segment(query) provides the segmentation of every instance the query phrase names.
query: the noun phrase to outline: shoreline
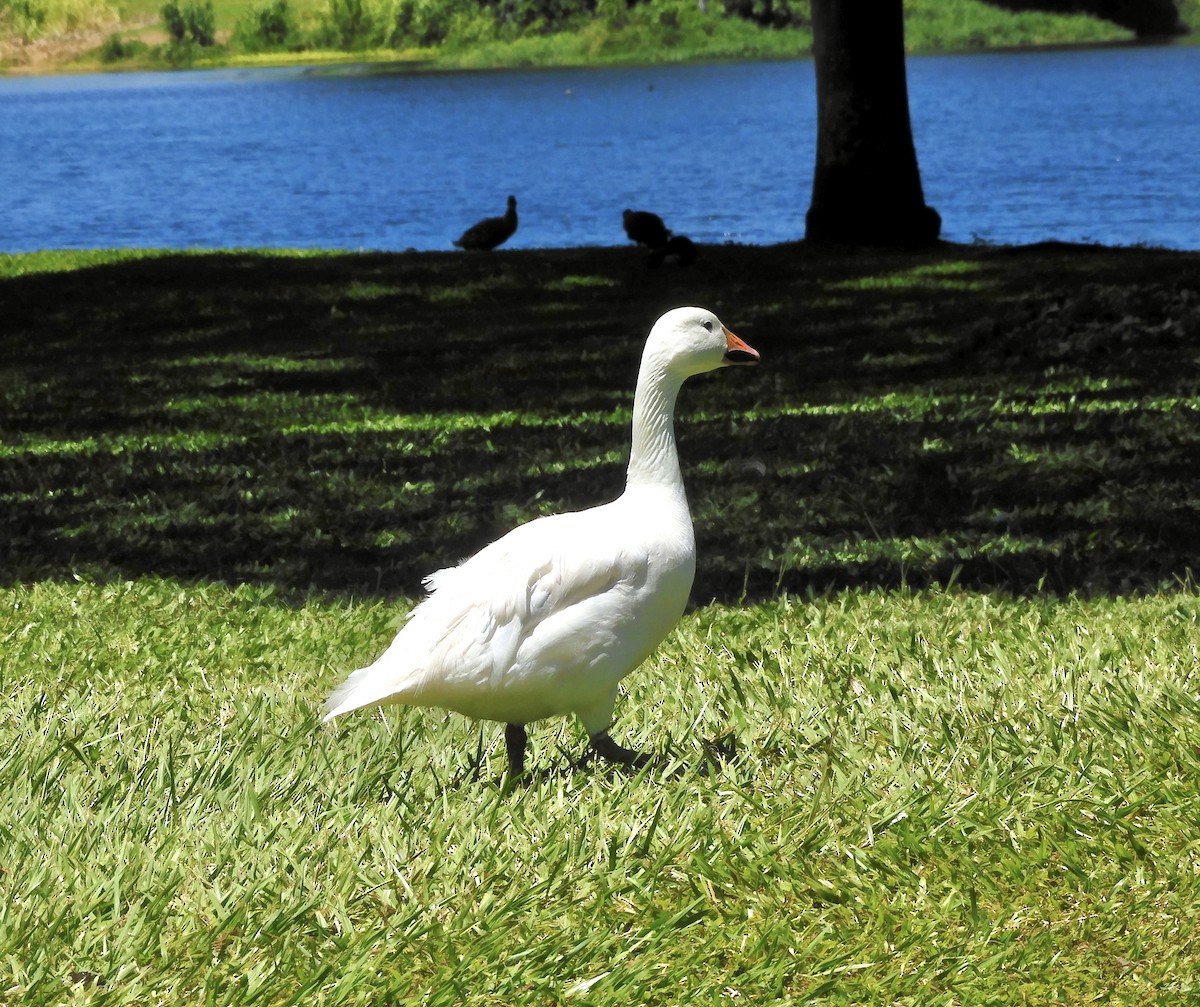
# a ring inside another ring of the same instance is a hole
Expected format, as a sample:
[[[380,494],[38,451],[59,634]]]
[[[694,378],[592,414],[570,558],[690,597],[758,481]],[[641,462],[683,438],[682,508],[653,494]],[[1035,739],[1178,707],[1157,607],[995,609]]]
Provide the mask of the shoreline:
[[[168,37],[156,19],[112,24],[83,33],[73,33],[16,46],[0,42],[0,77],[31,77],[258,68],[384,66],[397,73],[435,73],[472,70],[585,69],[609,66],[634,66],[684,63],[759,62],[812,59],[811,35],[799,30],[773,32],[763,29],[759,48],[738,37],[715,38],[711,46],[667,48],[668,59],[648,57],[643,40],[632,39],[627,56],[591,49],[585,57],[581,49],[565,46],[557,56],[544,52],[513,49],[511,43],[487,42],[462,48],[367,49],[362,51],[307,49],[299,51],[248,53],[226,49],[232,32],[218,32],[218,44],[210,49],[192,49],[189,57],[173,65],[164,54]],[[1137,47],[1192,46],[1200,44],[1200,31],[1181,35],[1138,38],[1133,36],[1019,44],[914,45],[906,50],[906,57],[1084,51]],[[99,54],[107,39],[131,39],[143,46],[135,56],[106,61]],[[547,38],[573,39],[580,31],[558,33]],[[608,40],[620,41],[619,32]]]
[[[438,73],[500,73],[509,71],[580,70],[682,64],[698,65],[743,62],[777,62],[812,60],[811,48],[791,55],[762,55],[754,56],[700,55],[666,63],[636,59],[627,61],[573,62],[516,65],[463,65],[442,63],[434,56],[405,56],[405,50],[349,52],[315,50],[292,54],[239,55],[228,59],[197,61],[188,65],[76,63],[0,66],[0,78],[62,77],[112,74],[196,72],[230,70],[287,69],[322,71],[361,67],[363,72],[407,74]],[[1200,45],[1200,33],[1183,36],[1018,46],[974,47],[912,50],[906,52],[906,59],[949,56],[1010,55],[1106,50],[1110,49],[1188,47]]]
[[[486,257],[451,248],[424,249],[358,248],[232,245],[215,247],[111,246],[88,248],[44,248],[21,250],[0,250],[0,280],[30,274],[159,259],[249,256],[265,259],[292,260],[393,258],[406,261],[425,260],[454,268],[454,263],[475,263],[484,259],[507,264],[560,262],[578,264],[585,259],[598,262],[635,256],[643,250],[627,243],[498,248]],[[936,259],[955,256],[966,259],[1032,256],[1102,257],[1107,256],[1200,257],[1200,244],[1194,247],[1142,244],[1111,244],[1050,238],[1021,243],[964,242],[940,239],[925,247],[911,249],[821,244],[802,237],[771,243],[730,242],[700,245],[707,257],[771,259],[793,257],[796,261],[811,262],[862,259]],[[680,270],[684,278],[695,271]]]
[[[629,244],[571,245],[498,249],[485,256],[453,249],[297,247],[290,246],[152,247],[46,248],[17,251],[0,250],[0,280],[27,275],[133,263],[139,261],[197,258],[250,257],[266,260],[398,259],[407,262],[423,261],[451,271],[473,272],[484,262],[510,266],[529,264],[601,268],[639,256],[642,250]],[[940,239],[927,247],[908,250],[882,247],[826,245],[799,238],[789,241],[760,244],[737,242],[701,245],[707,256],[738,263],[771,261],[777,265],[785,261],[828,265],[841,262],[887,260],[919,262],[956,258],[968,261],[1030,257],[1081,259],[1111,257],[1200,257],[1200,247],[1182,248],[1160,245],[1096,243],[1045,238],[1025,243],[971,243]],[[700,275],[693,270],[677,270],[684,282]]]

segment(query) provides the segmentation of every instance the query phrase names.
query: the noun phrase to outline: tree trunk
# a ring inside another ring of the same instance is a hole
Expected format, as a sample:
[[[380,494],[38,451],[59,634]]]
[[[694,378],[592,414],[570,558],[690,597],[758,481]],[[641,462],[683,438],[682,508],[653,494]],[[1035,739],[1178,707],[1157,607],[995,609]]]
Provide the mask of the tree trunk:
[[[818,135],[812,199],[806,222],[806,237],[813,242],[846,245],[917,247],[934,243],[940,232],[940,215],[925,205],[909,116],[905,65],[902,0],[881,0],[868,4],[845,0],[811,0],[818,107]]]

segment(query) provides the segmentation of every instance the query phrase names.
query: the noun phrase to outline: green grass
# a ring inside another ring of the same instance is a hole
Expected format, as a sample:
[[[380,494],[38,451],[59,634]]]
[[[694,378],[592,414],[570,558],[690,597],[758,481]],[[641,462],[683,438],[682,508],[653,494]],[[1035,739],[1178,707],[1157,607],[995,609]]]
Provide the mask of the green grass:
[[[274,584],[287,591],[411,592],[423,573],[473,551],[525,517],[607,499],[620,485],[641,335],[664,307],[708,303],[767,356],[767,367],[694,382],[681,401],[680,438],[703,555],[696,596],[700,602],[868,585],[959,583],[969,588],[1087,593],[1170,588],[1200,555],[1196,349],[1200,336],[1200,289],[1193,255],[1149,251],[956,249],[910,257],[822,255],[798,246],[771,249],[708,247],[696,269],[648,271],[632,248],[487,255],[74,253],[0,257],[6,371],[0,382],[0,566],[12,582],[64,576],[218,578]]]
[[[798,12],[796,25],[782,30],[764,29],[740,18],[721,15],[719,3],[708,16],[687,0],[655,0],[629,8],[623,2],[603,6],[595,17],[562,16],[559,21],[515,34],[511,25],[495,24],[486,12],[474,17],[455,16],[451,32],[442,44],[421,48],[416,32],[407,48],[387,49],[365,38],[350,51],[327,51],[316,28],[329,11],[325,0],[288,0],[298,33],[281,52],[249,52],[234,30],[263,4],[240,0],[215,0],[214,11],[219,45],[207,48],[162,46],[161,0],[129,0],[104,10],[77,0],[37,0],[21,8],[38,14],[0,17],[0,36],[67,40],[81,28],[112,26],[114,33],[103,46],[82,54],[68,44],[60,60],[72,70],[271,65],[356,60],[448,69],[529,66],[597,65],[705,60],[794,58],[811,50],[811,31]],[[939,51],[1062,44],[1085,44],[1129,39],[1131,33],[1093,17],[1006,12],[978,0],[907,0],[906,8],[906,43],[910,51]],[[395,18],[394,4],[367,4],[386,23]],[[6,58],[18,66],[22,58],[18,47]],[[428,18],[428,7],[417,7],[417,20]]]
[[[437,66],[448,69],[532,66],[594,66],[620,64],[663,64],[698,60],[785,59],[804,56],[811,50],[812,36],[807,29],[767,30],[737,18],[710,16],[699,13],[693,5],[662,5],[666,9],[634,8],[615,23],[596,19],[573,29],[546,35],[533,34],[510,40],[482,40],[445,46],[434,55]]]
[[[1197,856],[1200,600],[1193,591],[1137,600],[1009,600],[970,593],[870,591],[698,610],[633,680],[618,711],[621,736],[670,755],[665,766],[638,777],[571,768],[584,743],[577,730],[558,722],[536,728],[532,784],[507,794],[492,783],[505,763],[495,728],[484,731],[482,781],[471,778],[480,730],[463,719],[420,710],[361,715],[330,731],[317,726],[317,706],[332,679],[391,635],[393,606],[314,600],[295,608],[267,589],[143,580],[99,586],[51,582],[8,591],[0,617],[8,710],[0,738],[5,796],[0,952],[8,970],[0,1003],[435,1004],[762,1002],[848,1004],[1188,1002],[1200,973]],[[704,776],[705,740],[726,756]],[[79,974],[104,978],[92,997]]]
[[[0,723],[0,1004],[571,1004],[762,1002],[829,1004],[1187,1003],[1199,992],[1200,596],[1192,581],[1200,524],[1200,277],[1196,255],[1145,250],[948,248],[915,256],[707,246],[693,269],[648,271],[633,248],[503,252],[492,255],[95,252],[0,256],[0,679],[8,713]],[[586,741],[566,720],[534,726],[529,786],[503,791],[500,731],[433,710],[359,714],[321,729],[320,704],[332,684],[387,645],[424,575],[535,514],[607,500],[621,485],[634,372],[644,330],[665,306],[705,302],[765,357],[761,367],[696,378],[680,397],[680,449],[701,545],[695,609],[625,688],[614,734],[662,758],[642,776],[577,765]]]
[[[1109,22],[1087,15],[1062,15],[1036,11],[1009,12],[979,0],[905,0],[905,43],[910,51],[929,52],[970,50],[974,49],[1098,43],[1133,39],[1132,33]]]
[[[121,19],[116,5],[99,0],[0,0],[0,42],[19,39],[29,40],[116,25]]]

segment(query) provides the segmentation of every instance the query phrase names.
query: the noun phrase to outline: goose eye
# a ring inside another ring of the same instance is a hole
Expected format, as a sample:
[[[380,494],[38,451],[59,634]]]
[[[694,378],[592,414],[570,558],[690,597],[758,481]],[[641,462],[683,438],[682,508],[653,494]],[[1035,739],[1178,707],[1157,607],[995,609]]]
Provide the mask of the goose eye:
[[[712,333],[713,327],[711,320],[706,320],[702,322],[703,327],[708,331]]]

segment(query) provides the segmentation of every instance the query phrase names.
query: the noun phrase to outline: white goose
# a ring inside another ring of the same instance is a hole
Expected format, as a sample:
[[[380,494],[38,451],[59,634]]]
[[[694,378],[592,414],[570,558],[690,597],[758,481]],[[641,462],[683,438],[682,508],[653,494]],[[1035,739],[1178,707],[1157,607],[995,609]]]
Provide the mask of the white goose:
[[[523,772],[528,722],[573,713],[580,719],[597,754],[612,761],[641,766],[647,757],[617,744],[609,735],[619,681],[641,664],[680,620],[695,572],[695,540],[675,445],[673,415],[677,395],[686,377],[728,365],[757,363],[760,354],[723,326],[711,311],[687,306],[666,312],[651,329],[643,352],[634,400],[631,450],[625,492],[613,502],[581,511],[542,517],[518,527],[456,567],[439,570],[424,581],[430,595],[414,609],[391,645],[374,664],[351,673],[328,699],[326,721],[356,709],[394,703],[446,708],[476,718],[504,722],[510,777]]]

